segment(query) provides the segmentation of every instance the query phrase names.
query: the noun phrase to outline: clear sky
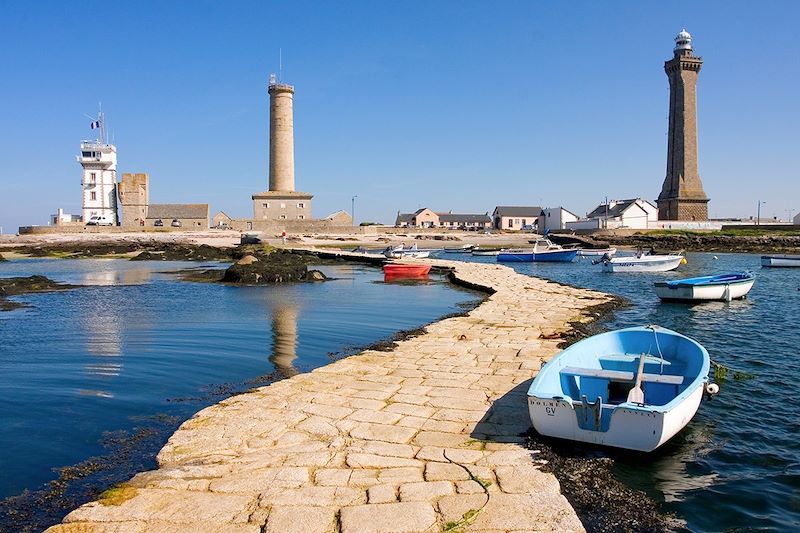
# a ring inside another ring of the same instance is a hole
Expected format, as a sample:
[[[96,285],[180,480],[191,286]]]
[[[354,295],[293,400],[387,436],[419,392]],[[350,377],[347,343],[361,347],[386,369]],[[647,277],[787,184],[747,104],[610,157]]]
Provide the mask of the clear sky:
[[[206,203],[235,217],[252,217],[251,193],[268,189],[268,75],[278,69],[278,51],[282,48],[284,81],[294,85],[296,189],[314,194],[314,217],[349,209],[354,195],[357,221],[393,222],[396,213],[426,206],[438,211],[490,213],[496,205],[561,205],[582,216],[606,198],[658,197],[666,169],[668,84],[662,63],[672,56],[674,35],[684,27],[693,35],[694,50],[705,59],[698,85],[700,171],[712,216],[754,217],[758,200],[763,200],[762,215],[783,218],[800,211],[800,42],[797,31],[800,1],[618,1],[353,1],[31,2],[0,0],[0,227],[11,233],[20,225],[45,224],[58,207],[79,215],[81,169],[75,159],[82,139],[92,138],[87,117],[101,104],[118,150],[119,172],[148,172],[153,203]]]

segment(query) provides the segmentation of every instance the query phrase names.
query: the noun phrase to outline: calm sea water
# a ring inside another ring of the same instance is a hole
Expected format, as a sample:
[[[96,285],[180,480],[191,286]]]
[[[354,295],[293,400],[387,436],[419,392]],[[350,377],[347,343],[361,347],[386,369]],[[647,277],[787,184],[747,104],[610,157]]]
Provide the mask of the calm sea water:
[[[604,327],[610,329],[655,323],[694,338],[706,347],[713,361],[754,376],[749,379],[733,379],[729,373],[718,397],[701,405],[697,415],[679,435],[653,454],[621,454],[615,457],[616,476],[628,485],[646,492],[684,520],[690,531],[797,531],[800,527],[800,336],[800,269],[761,269],[759,255],[688,253],[687,263],[674,272],[654,274],[610,274],[585,259],[569,263],[506,263],[522,273],[623,296],[634,305],[617,311]],[[692,305],[660,302],[652,287],[653,281],[751,269],[757,277],[747,300]],[[447,254],[448,258],[494,263],[494,258]]]
[[[0,277],[42,274],[56,280],[90,287],[16,298],[34,306],[0,314],[0,498],[38,487],[55,476],[51,468],[75,464],[103,451],[106,432],[133,429],[144,417],[166,415],[183,419],[234,390],[248,389],[248,380],[276,371],[284,376],[307,371],[403,330],[417,328],[480,298],[476,293],[457,289],[434,275],[428,283],[384,284],[381,270],[355,265],[318,267],[336,280],[313,284],[293,284],[265,287],[237,287],[218,284],[182,282],[164,271],[198,266],[194,263],[131,262],[119,260],[28,260],[0,263]]]

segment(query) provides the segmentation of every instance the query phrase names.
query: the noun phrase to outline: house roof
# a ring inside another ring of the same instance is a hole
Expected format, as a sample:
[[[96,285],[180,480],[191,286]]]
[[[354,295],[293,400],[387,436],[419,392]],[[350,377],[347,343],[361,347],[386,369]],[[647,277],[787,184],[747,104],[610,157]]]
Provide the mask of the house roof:
[[[410,223],[413,219],[415,215],[415,213],[398,213],[396,220],[396,224],[406,223]]]
[[[438,213],[440,223],[490,223],[492,218],[485,214],[462,214],[442,213]]]
[[[332,220],[337,217],[340,216],[345,216],[349,218],[350,218],[351,214],[344,210],[339,210],[337,211],[332,213],[325,217],[325,220]]]
[[[624,211],[625,211],[641,199],[636,198],[634,199],[630,199],[617,201],[613,206],[609,206],[606,211],[606,204],[600,204],[591,212],[587,216],[587,218],[602,218],[607,217],[612,218],[621,216]]]
[[[150,204],[147,213],[147,219],[199,219],[208,218],[209,214],[209,204]]]
[[[494,211],[493,216],[518,217],[531,217],[535,218],[540,216],[542,212],[542,208],[538,206],[497,206]]]

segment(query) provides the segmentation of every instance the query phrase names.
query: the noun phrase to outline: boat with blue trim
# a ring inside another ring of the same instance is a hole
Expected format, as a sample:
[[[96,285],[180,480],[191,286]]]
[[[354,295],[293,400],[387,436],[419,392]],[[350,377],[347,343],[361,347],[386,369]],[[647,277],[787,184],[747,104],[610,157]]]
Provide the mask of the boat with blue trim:
[[[663,300],[692,301],[730,301],[734,299],[745,298],[755,282],[755,274],[748,272],[734,272],[716,275],[657,282],[654,284],[657,295]]]
[[[652,451],[678,433],[693,417],[707,388],[710,359],[707,350],[695,340],[668,329],[653,325],[615,330],[584,339],[562,351],[539,371],[528,391],[529,414],[534,427],[541,435],[640,451]],[[715,392],[719,388],[710,384],[708,393]]]

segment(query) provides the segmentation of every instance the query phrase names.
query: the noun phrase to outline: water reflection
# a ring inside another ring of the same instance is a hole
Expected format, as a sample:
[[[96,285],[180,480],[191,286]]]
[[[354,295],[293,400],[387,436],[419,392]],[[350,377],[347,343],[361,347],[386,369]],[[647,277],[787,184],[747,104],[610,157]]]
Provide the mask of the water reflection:
[[[294,303],[279,303],[273,310],[272,326],[273,336],[272,353],[268,359],[283,376],[288,377],[295,376],[298,372],[293,363],[297,357],[297,325],[299,310]]]
[[[142,285],[150,282],[153,273],[151,269],[147,268],[137,268],[121,269],[117,268],[115,262],[107,265],[107,269],[102,269],[92,270],[84,272],[82,282],[86,285],[112,286],[125,285]]]

